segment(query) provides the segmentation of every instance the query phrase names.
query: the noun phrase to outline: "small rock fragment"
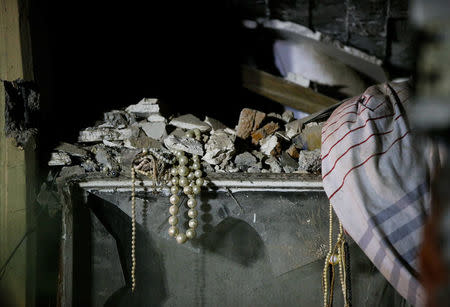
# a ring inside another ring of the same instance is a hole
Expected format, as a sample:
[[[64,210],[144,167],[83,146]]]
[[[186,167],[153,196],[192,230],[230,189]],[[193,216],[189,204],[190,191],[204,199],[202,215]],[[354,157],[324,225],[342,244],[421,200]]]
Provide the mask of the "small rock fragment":
[[[166,122],[166,118],[165,118],[161,115],[158,113],[152,113],[147,117],[147,121],[152,122],[164,122],[164,123]]]
[[[252,143],[255,145],[257,145],[261,139],[265,138],[267,136],[272,134],[279,129],[279,125],[277,123],[273,122],[269,122],[261,128],[251,133],[252,139]]]
[[[87,156],[87,151],[80,147],[75,145],[63,142],[62,142],[54,149],[57,151],[66,153],[72,156],[83,158]]]
[[[80,164],[85,170],[87,172],[94,172],[99,170],[100,169],[98,165],[92,160],[90,159],[88,159],[86,160]]]
[[[202,163],[201,161],[202,167],[204,171],[209,173],[214,172],[214,168],[208,163],[206,161],[202,161]]]
[[[262,112],[251,109],[245,108],[241,112],[238,124],[236,128],[236,136],[237,136],[243,139],[247,139],[250,135],[252,131],[254,131],[259,128],[260,125],[265,118],[266,114]]]
[[[270,157],[265,161],[265,165],[266,164],[270,166],[270,171],[273,173],[281,173],[282,171],[281,165],[279,161],[275,158],[274,157]]]
[[[177,128],[171,132],[170,135],[173,135],[177,137],[185,137],[186,135],[186,131],[180,128]]]
[[[71,160],[70,156],[67,153],[63,152],[53,152],[52,154],[51,152],[51,157],[48,163],[49,166],[59,166],[70,165],[72,161]]]
[[[225,132],[231,135],[235,135],[234,136],[236,135],[236,131],[233,129],[227,127],[227,128],[224,129]]]
[[[194,129],[196,128],[203,132],[211,130],[211,127],[206,123],[202,121],[193,115],[191,114],[186,114],[181,116],[180,116],[171,120],[169,124],[176,127],[184,129]]]
[[[102,166],[104,171],[113,172],[115,176],[120,170],[120,166],[118,162],[114,159],[112,151],[104,146],[103,144],[99,144],[101,145],[96,145],[92,150],[93,153],[95,153],[95,158],[98,163]]]
[[[128,106],[125,110],[129,113],[130,113],[138,117],[148,117],[153,113],[158,113],[160,109],[159,110],[158,99],[143,98],[141,101],[136,104]]]
[[[106,126],[115,127],[115,128],[120,127],[124,127],[131,123],[134,119],[132,121],[130,114],[124,111],[118,110],[112,110],[112,111],[104,113],[104,121],[106,125]]]
[[[299,159],[299,168],[297,168],[301,171],[315,173],[320,171],[321,167],[321,156],[320,149],[316,149],[312,151],[305,150],[301,151],[300,150]]]
[[[268,118],[272,118],[280,120],[283,120],[281,115],[277,113],[273,112],[269,113],[267,115]]]
[[[87,143],[94,142],[102,142],[103,140],[116,141],[124,140],[128,138],[137,136],[139,132],[139,127],[130,127],[123,129],[99,128],[88,128],[84,130],[80,131],[78,139],[79,142]]]
[[[102,142],[103,142],[103,144],[109,147],[115,148],[119,148],[123,147],[123,142],[121,141],[109,141],[104,139]]]
[[[292,137],[300,132],[303,125],[303,121],[300,119],[296,119],[298,120],[291,121],[291,122],[286,124],[285,127],[286,134],[289,138],[293,138]]]
[[[281,146],[277,137],[278,136],[273,135],[265,138],[260,141],[261,147],[261,152],[262,152],[268,156],[277,156],[281,151]]]
[[[287,124],[288,123],[294,120],[294,115],[292,111],[286,111],[282,114],[281,118],[282,116],[283,122],[284,120]]]
[[[304,150],[307,149],[305,139],[304,141],[301,134],[296,134],[298,135],[293,136],[291,140],[293,145],[298,149],[300,150]]]
[[[291,157],[285,152],[283,152],[280,157],[280,162],[283,169],[285,173],[291,173],[297,170],[298,166],[298,162]]]
[[[85,174],[85,169],[78,165],[74,165],[76,166],[66,166],[62,168],[59,174],[60,177],[69,177],[81,175]]]
[[[307,144],[305,144],[308,150],[313,150],[321,148],[321,135],[323,123],[317,124],[319,123],[313,122],[312,123],[308,123],[301,132],[302,138],[306,143]]]
[[[235,163],[237,168],[242,171],[247,171],[249,168],[254,166],[257,162],[257,160],[255,156],[254,156],[249,152],[245,152],[236,156],[234,160]]]
[[[198,141],[193,138],[183,137],[178,137],[174,135],[169,135],[168,137],[164,139],[164,143],[167,148],[171,150],[179,150],[187,152],[191,154],[203,156],[204,152],[202,144]]]
[[[265,155],[260,151],[256,150],[252,150],[251,154],[252,153],[258,160],[258,161],[262,161],[265,157]]]
[[[221,164],[222,163],[226,163],[231,157],[235,150],[234,143],[234,137],[226,133],[222,130],[215,130],[211,135],[208,141],[205,146],[206,153],[203,157],[203,160],[213,165]]]
[[[247,172],[250,173],[260,173],[262,169],[262,162],[259,162],[255,164],[247,169]]]
[[[125,140],[124,143],[124,147],[131,149],[137,149],[150,148],[159,149],[163,147],[161,142],[145,135],[145,133],[140,133],[138,137],[133,137]]]
[[[286,151],[287,154],[291,157],[295,159],[298,159],[299,155],[299,152],[295,145],[291,145]]]
[[[146,135],[151,138],[157,140],[161,140],[167,136],[166,127],[166,126],[164,122],[140,122],[139,125]]]
[[[213,118],[206,116],[204,122],[210,126],[213,131],[216,130],[223,130],[227,128],[224,124],[217,120]]]

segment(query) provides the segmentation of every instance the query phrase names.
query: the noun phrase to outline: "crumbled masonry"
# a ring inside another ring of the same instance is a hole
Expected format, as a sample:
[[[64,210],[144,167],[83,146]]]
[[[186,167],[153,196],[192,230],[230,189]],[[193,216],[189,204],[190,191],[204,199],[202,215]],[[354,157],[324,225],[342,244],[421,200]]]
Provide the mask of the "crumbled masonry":
[[[173,118],[165,118],[159,112],[160,107],[157,99],[144,98],[136,104],[128,106],[125,110],[113,110],[105,113],[102,122],[93,127],[89,127],[79,132],[78,144],[62,143],[55,148],[48,163],[51,166],[60,167],[63,175],[101,172],[108,176],[115,177],[122,173],[128,175],[132,160],[143,148],[164,152],[179,150],[201,157],[203,168],[207,172],[291,173],[319,173],[321,165],[320,149],[321,124],[311,123],[304,126],[302,119],[296,120],[291,112],[287,111],[282,114],[271,113],[267,114],[256,110],[244,108],[241,113],[235,129],[230,128],[214,118],[206,116],[203,121],[190,113]],[[186,133],[195,129],[203,133],[200,139]]]

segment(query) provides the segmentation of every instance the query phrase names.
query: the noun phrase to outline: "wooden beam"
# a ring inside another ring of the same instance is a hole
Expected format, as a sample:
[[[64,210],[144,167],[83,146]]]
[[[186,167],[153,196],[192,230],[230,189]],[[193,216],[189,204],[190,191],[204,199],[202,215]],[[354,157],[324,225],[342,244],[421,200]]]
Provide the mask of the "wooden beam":
[[[36,176],[36,156],[33,148],[18,148],[13,140],[5,136],[5,90],[2,82],[0,82],[0,265],[4,265],[6,261],[32,225],[34,226],[32,211],[35,198]],[[20,78],[27,80],[33,80],[31,46],[29,31],[27,0],[0,0],[0,79],[10,81]],[[15,252],[8,264],[0,282],[0,305],[21,306],[34,306],[35,302],[35,237],[32,233],[26,237]]]
[[[245,65],[242,68],[242,81],[243,87],[248,89],[253,92],[268,98],[282,104],[307,113],[314,113],[320,111],[338,103],[338,101],[329,97],[318,93],[314,91],[270,74]]]

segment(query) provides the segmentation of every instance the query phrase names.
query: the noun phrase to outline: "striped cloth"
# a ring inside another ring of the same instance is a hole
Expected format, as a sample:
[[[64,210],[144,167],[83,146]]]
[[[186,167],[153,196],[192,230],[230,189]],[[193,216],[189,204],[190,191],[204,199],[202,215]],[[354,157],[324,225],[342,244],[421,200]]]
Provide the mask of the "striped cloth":
[[[409,87],[408,83],[386,83],[368,88],[362,95],[346,101],[334,111],[322,129],[322,175],[324,187],[338,217],[346,230],[390,283],[410,304],[420,306],[424,304],[424,291],[418,280],[418,254],[424,222],[430,207],[429,179],[435,157],[435,150],[431,141],[412,134],[407,119],[408,109]]]

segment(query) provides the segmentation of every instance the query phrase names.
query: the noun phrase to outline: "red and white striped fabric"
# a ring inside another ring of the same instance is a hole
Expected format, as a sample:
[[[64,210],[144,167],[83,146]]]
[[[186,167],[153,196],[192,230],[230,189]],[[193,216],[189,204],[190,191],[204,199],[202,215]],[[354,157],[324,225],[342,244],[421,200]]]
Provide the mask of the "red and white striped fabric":
[[[411,132],[407,118],[408,100],[410,93],[408,83],[387,83],[368,88],[361,96],[355,97],[345,102],[335,110],[324,126],[322,132],[322,175],[324,187],[337,215],[348,233],[358,244],[374,264],[400,294],[412,305],[424,305],[424,291],[418,280],[418,268],[417,255],[420,244],[423,225],[430,205],[429,176],[433,163],[434,147],[431,141],[422,139]]]

